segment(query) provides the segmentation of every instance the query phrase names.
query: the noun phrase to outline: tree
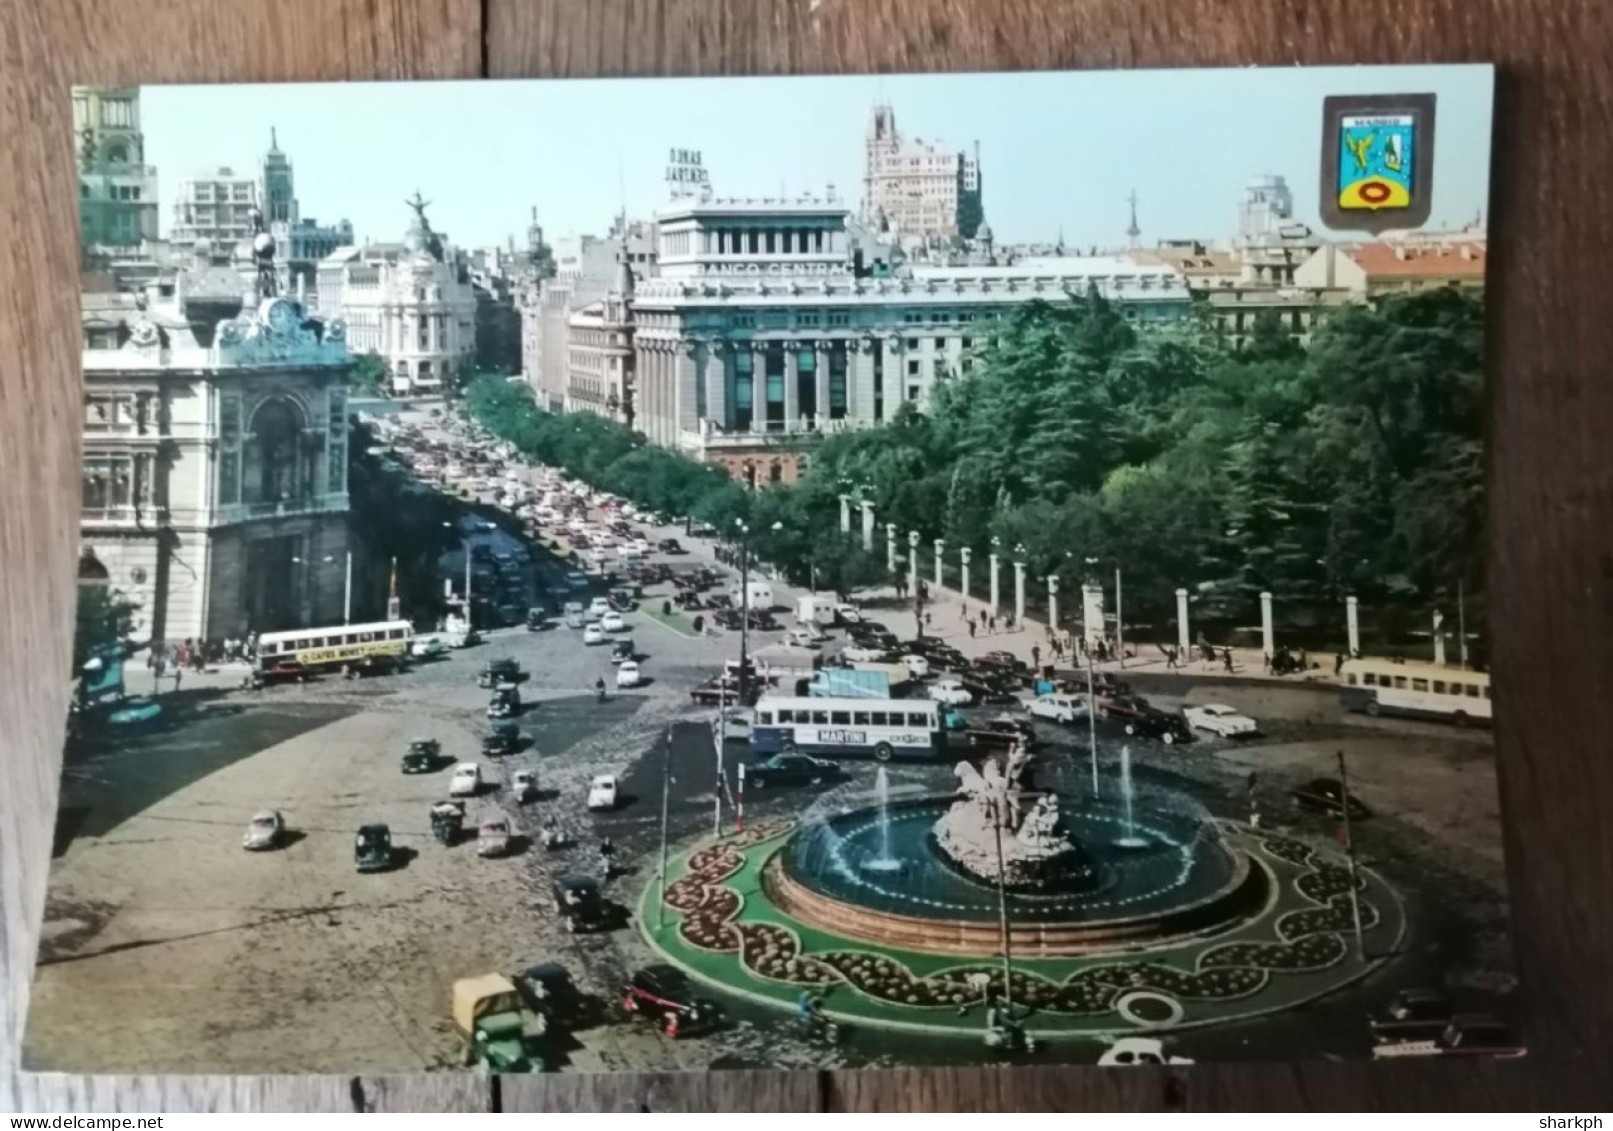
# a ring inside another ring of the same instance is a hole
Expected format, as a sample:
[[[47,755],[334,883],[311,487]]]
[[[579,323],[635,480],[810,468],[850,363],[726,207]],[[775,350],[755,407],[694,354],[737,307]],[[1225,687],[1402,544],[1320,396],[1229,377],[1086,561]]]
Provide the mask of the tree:
[[[78,591],[73,660],[73,671],[80,671],[87,660],[110,649],[125,646],[134,629],[134,615],[141,606],[127,595],[104,584],[81,584]]]
[[[383,359],[375,353],[371,352],[358,355],[348,373],[348,384],[355,389],[370,393],[387,393],[387,367]]]

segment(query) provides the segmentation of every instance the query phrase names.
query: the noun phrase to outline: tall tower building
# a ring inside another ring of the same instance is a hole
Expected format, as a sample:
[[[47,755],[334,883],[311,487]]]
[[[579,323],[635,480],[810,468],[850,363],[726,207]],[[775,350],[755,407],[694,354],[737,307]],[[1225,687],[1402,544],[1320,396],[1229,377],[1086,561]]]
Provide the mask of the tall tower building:
[[[74,126],[78,141],[81,242],[85,248],[100,246],[137,246],[144,240],[157,238],[158,231],[158,201],[156,168],[144,164],[144,143],[140,125],[139,87],[133,86],[73,87]]]
[[[898,129],[893,108],[885,103],[872,108],[865,138],[865,162],[862,219],[877,230],[888,231],[900,237],[973,239],[983,219],[982,179],[977,143],[973,153],[948,150],[943,143],[904,138]]]
[[[1245,187],[1239,210],[1237,241],[1241,246],[1262,245],[1276,241],[1282,226],[1292,220],[1293,212],[1292,193],[1281,175],[1265,174],[1252,179]]]
[[[1135,248],[1139,246],[1141,231],[1137,214],[1138,198],[1135,189],[1132,189],[1127,199],[1130,209],[1130,218],[1126,233],[1128,247]]]
[[[278,147],[275,130],[271,127],[271,144],[260,164],[261,196],[265,217],[271,225],[278,222],[294,225],[299,218],[292,167],[287,157]]]

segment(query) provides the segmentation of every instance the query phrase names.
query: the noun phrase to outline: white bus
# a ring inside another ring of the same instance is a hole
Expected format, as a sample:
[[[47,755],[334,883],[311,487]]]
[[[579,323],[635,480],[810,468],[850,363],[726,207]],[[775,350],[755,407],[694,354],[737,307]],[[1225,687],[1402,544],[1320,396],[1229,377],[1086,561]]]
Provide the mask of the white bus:
[[[258,638],[255,662],[259,673],[265,678],[302,677],[313,672],[350,667],[355,670],[388,671],[403,665],[410,651],[414,634],[411,622],[401,620],[264,633]]]
[[[946,756],[946,739],[940,704],[926,700],[791,697],[764,695],[756,704],[749,746],[756,755],[802,752],[832,758],[868,757],[887,762],[893,758],[933,760]]]
[[[1341,692],[1341,705],[1347,710],[1373,715],[1392,714],[1443,720],[1462,726],[1471,722],[1488,724],[1492,717],[1490,674],[1426,663],[1399,662],[1383,659],[1353,659],[1345,662],[1340,672],[1346,682]]]

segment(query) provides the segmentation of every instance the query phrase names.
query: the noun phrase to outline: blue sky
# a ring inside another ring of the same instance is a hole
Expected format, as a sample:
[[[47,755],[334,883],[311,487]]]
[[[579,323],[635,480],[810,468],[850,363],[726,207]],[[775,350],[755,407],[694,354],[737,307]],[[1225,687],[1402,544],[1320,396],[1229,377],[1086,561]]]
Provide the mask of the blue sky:
[[[966,148],[980,141],[987,217],[1000,241],[1052,240],[1061,229],[1071,246],[1120,244],[1127,221],[1126,195],[1135,187],[1145,246],[1161,238],[1228,239],[1234,230],[1241,186],[1260,173],[1285,175],[1300,218],[1316,227],[1322,99],[1330,93],[1434,92],[1439,98],[1433,226],[1464,224],[1487,205],[1493,76],[1490,66],[1443,66],[753,78],[502,81],[145,87],[141,99],[148,162],[159,167],[162,231],[169,227],[175,182],[194,171],[222,165],[255,171],[273,125],[294,169],[302,212],[325,221],[347,216],[362,239],[396,240],[408,225],[404,201],[417,187],[429,201],[432,224],[462,245],[477,246],[522,234],[534,205],[549,237],[603,231],[622,200],[633,215],[646,216],[666,197],[664,171],[670,147],[699,149],[718,195],[770,195],[835,185],[852,206],[860,196],[863,141],[871,105],[889,101],[903,133]]]

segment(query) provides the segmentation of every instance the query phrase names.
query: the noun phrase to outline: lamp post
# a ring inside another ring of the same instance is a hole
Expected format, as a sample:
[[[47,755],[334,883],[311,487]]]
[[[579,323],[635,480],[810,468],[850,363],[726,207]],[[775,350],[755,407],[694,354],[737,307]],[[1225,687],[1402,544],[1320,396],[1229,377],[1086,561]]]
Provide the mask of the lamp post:
[[[1058,610],[1059,578],[1056,573],[1047,575],[1045,579],[1047,590],[1049,612],[1048,625],[1051,630],[1056,633],[1058,629]]]
[[[961,594],[966,604],[970,596],[970,564],[973,551],[968,547],[960,547],[961,573]]]
[[[934,588],[938,595],[943,583],[943,559],[945,543],[943,539],[937,538],[933,541],[934,555]]]
[[[751,528],[744,520],[735,518],[735,525],[740,533],[741,607],[741,641],[740,668],[738,678],[738,699],[741,706],[748,706],[748,651],[749,615],[751,602],[748,578],[751,554],[750,543]],[[776,532],[782,529],[782,523],[775,521],[770,529]],[[723,696],[719,695],[719,706],[724,708]]]
[[[917,530],[909,530],[908,535],[908,576],[908,591],[916,595],[918,591],[918,548],[921,536]]]
[[[991,616],[995,616],[999,610],[1000,588],[999,583],[1000,565],[999,548],[1001,539],[994,535],[991,540],[991,549],[989,557],[990,599]]]
[[[1013,563],[1015,580],[1015,624],[1018,629],[1023,630],[1024,625],[1025,597],[1025,576],[1026,564],[1024,560],[1025,548],[1022,544],[1017,544],[1014,549],[1014,559]]]

